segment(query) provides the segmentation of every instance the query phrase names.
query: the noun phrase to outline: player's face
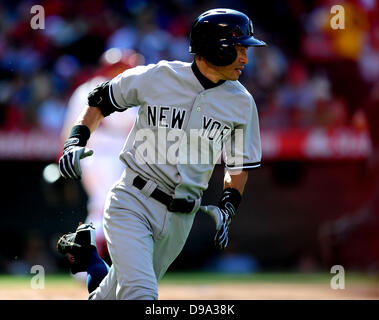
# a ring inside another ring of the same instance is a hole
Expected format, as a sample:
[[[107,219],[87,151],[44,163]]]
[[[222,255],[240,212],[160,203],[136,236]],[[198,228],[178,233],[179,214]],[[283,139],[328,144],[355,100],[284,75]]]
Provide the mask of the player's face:
[[[217,67],[217,70],[221,77],[221,80],[231,80],[233,81],[238,80],[240,75],[241,75],[245,65],[248,63],[248,59],[247,54],[248,47],[236,45],[237,57],[233,63],[227,66],[219,67]]]

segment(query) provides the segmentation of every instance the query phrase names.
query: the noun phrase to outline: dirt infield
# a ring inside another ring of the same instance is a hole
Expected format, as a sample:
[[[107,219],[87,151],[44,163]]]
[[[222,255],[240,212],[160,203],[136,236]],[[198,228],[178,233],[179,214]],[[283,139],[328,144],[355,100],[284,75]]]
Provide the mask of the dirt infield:
[[[199,285],[193,286],[185,285],[162,285],[159,292],[159,298],[163,300],[178,299],[190,299],[231,300],[319,300],[324,299],[328,300],[345,299],[379,299],[379,288],[355,287],[342,290],[336,290],[320,285],[315,284],[311,285],[307,284],[223,284],[219,285]]]
[[[379,286],[367,284],[363,285],[355,284],[348,286],[342,290],[334,290],[323,284],[290,284],[282,283],[278,284],[270,283],[250,283],[246,284],[242,283],[210,284],[178,284],[164,283],[159,286],[159,300],[166,300],[263,300],[319,300],[324,299],[329,300],[344,299],[342,300],[373,299],[379,299]],[[32,289],[24,283],[8,284],[4,284],[0,283],[0,300],[83,300],[87,299],[87,291],[84,283],[68,281],[67,283],[63,283],[46,284],[45,289]]]

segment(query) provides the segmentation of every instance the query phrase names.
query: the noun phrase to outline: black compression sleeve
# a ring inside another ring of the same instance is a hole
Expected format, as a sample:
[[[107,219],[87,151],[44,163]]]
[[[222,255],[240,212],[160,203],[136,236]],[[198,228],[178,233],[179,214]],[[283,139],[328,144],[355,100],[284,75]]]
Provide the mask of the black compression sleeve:
[[[70,134],[66,141],[64,145],[64,150],[68,147],[73,145],[80,146],[84,147],[89,139],[91,134],[90,130],[87,126],[83,125],[76,125],[72,127]]]

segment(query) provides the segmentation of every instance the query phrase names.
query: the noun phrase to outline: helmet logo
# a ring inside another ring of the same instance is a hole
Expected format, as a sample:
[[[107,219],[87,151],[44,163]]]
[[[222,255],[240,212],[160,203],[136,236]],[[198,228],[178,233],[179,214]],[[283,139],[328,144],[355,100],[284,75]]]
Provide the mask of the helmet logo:
[[[237,25],[237,27],[236,25],[234,29],[233,27],[232,36],[235,37],[240,37],[244,35],[244,33],[239,25]]]

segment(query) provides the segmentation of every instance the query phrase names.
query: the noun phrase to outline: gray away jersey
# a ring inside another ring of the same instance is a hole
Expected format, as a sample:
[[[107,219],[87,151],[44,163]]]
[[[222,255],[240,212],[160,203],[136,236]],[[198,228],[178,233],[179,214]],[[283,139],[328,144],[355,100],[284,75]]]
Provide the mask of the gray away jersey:
[[[230,171],[260,167],[261,147],[258,116],[254,99],[239,81],[226,81],[221,85],[205,90],[191,69],[191,63],[162,61],[157,64],[136,67],[125,71],[111,80],[109,88],[111,100],[115,107],[121,110],[134,106],[140,106],[134,127],[130,133],[120,154],[120,158],[124,163],[143,177],[156,181],[162,189],[178,198],[196,199],[201,197],[207,187],[215,165],[223,153],[226,168]]]

